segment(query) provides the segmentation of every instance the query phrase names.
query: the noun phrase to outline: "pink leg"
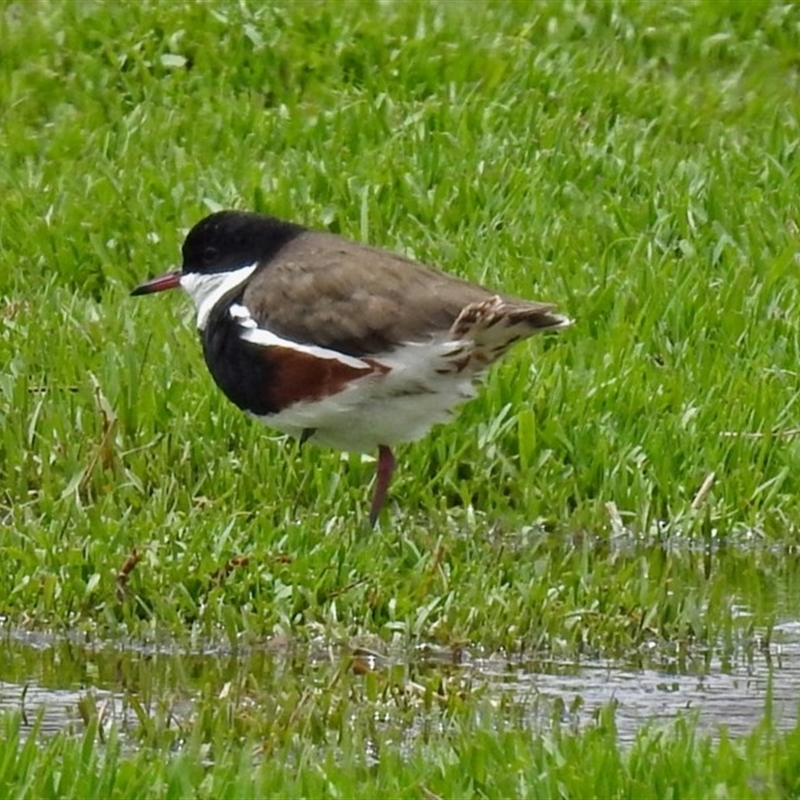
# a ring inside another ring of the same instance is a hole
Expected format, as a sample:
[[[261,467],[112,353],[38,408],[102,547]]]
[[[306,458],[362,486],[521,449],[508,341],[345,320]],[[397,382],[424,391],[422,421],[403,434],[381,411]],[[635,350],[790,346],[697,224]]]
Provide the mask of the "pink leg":
[[[370,511],[370,525],[374,527],[386,497],[390,481],[395,468],[395,459],[389,447],[385,445],[380,445],[378,449],[378,458],[376,472],[376,487]]]

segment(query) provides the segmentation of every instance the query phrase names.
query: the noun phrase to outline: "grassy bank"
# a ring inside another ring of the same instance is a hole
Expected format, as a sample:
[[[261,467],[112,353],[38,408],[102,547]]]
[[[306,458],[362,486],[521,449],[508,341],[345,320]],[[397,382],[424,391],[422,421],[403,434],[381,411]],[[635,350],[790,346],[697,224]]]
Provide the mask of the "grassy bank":
[[[797,618],[795,549],[800,539],[800,440],[797,427],[800,47],[800,13],[788,3],[395,3],[375,4],[1,3],[0,8],[0,355],[5,366],[0,377],[0,616],[13,628],[70,630],[103,640],[167,636],[179,641],[354,640],[551,653],[567,658],[628,655],[650,648],[731,655],[768,647],[775,621]],[[490,373],[485,389],[452,424],[398,451],[400,468],[380,531],[364,531],[373,464],[285,441],[240,415],[215,389],[203,363],[186,297],[129,298],[130,287],[176,262],[185,230],[210,210],[232,206],[269,212],[388,248],[510,292],[557,303],[577,324],[561,335],[521,347]],[[711,794],[710,770],[731,786],[774,795],[793,768],[790,742],[759,731],[744,743],[695,746],[691,723],[665,740],[648,732],[609,766],[596,760],[612,738],[610,722],[556,741],[513,728],[496,734],[468,697],[453,740],[415,740],[407,757],[385,746],[378,766],[347,772],[370,732],[366,721],[346,747],[327,733],[321,748],[290,718],[280,754],[298,766],[301,784],[264,783],[263,790],[315,794],[322,763],[342,796],[362,785],[390,793],[505,794],[638,793],[636,765],[663,752],[686,781],[675,792]],[[84,743],[66,737],[26,752],[33,789],[48,793],[40,767],[70,754],[100,782],[115,763],[166,791],[174,771],[197,755],[165,759],[136,774],[146,756],[97,747],[91,731]],[[221,760],[233,784],[273,778],[243,775],[259,726]],[[471,743],[486,756],[487,781],[461,770]],[[210,790],[195,771],[176,793]],[[106,785],[77,783],[71,792],[102,795]],[[194,735],[197,747],[217,735],[216,723]]]

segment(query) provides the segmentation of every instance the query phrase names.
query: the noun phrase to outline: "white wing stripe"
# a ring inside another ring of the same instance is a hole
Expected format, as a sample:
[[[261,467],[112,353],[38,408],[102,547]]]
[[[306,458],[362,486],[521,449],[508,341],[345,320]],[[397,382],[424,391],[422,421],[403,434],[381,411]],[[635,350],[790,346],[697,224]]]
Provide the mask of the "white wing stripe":
[[[244,305],[231,305],[230,311],[231,317],[241,326],[240,339],[264,347],[279,347],[289,349],[319,358],[336,360],[343,364],[362,370],[372,370],[373,366],[357,358],[327,348],[310,345],[305,345],[283,338],[264,328],[259,327]]]

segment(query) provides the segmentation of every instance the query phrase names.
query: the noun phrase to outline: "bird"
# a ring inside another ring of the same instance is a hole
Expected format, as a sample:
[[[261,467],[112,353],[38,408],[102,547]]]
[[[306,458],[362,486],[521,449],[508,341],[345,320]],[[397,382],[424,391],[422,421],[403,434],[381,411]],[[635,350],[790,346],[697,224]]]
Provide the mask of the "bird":
[[[370,526],[376,526],[397,463],[392,449],[397,443],[421,439],[434,425],[452,420],[457,406],[475,396],[477,384],[489,365],[516,343],[538,332],[567,328],[573,321],[550,305],[497,292],[391,252],[265,214],[224,209],[206,216],[188,232],[182,246],[182,266],[137,285],[130,294],[138,297],[181,287],[192,299],[196,309],[196,322],[205,362],[218,388],[241,410],[281,432],[305,441],[346,451],[377,454],[375,488],[369,514]]]

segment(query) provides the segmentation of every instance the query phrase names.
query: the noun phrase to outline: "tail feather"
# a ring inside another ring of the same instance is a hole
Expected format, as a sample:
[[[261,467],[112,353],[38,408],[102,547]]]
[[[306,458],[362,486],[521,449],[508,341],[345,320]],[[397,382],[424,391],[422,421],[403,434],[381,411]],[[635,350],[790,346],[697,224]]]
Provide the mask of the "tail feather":
[[[465,369],[479,373],[489,364],[500,357],[514,344],[539,332],[564,328],[573,323],[568,317],[554,312],[552,305],[505,300],[498,295],[487,300],[467,305],[460,313],[450,329],[450,340],[464,343],[468,348],[461,348],[448,358],[460,372]]]
[[[497,295],[488,300],[467,305],[461,312],[451,327],[450,334],[452,339],[472,341],[477,347],[494,350],[499,347],[498,355],[507,347],[524,338],[546,330],[554,330],[567,327],[573,323],[568,317],[554,312],[554,306],[540,303],[526,303],[507,301]]]

